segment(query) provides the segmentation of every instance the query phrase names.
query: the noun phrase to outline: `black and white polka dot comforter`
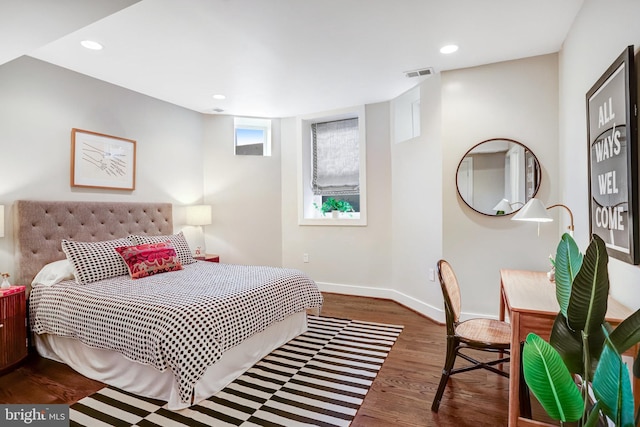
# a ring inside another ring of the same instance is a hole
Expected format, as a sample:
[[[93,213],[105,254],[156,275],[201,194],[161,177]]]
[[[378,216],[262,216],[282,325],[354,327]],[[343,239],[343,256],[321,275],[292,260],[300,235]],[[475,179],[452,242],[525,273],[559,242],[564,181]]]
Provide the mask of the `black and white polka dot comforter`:
[[[162,371],[169,369],[174,373],[182,402],[189,402],[195,384],[209,366],[216,362],[224,352],[258,332],[294,313],[322,306],[322,297],[315,283],[300,271],[284,268],[220,264],[201,261],[184,266],[183,270],[133,280],[127,275],[104,280],[81,286],[72,281],[64,281],[52,286],[35,285],[30,294],[30,320],[32,331],[39,334],[51,334],[75,338],[92,347],[118,351],[131,360],[151,365]]]

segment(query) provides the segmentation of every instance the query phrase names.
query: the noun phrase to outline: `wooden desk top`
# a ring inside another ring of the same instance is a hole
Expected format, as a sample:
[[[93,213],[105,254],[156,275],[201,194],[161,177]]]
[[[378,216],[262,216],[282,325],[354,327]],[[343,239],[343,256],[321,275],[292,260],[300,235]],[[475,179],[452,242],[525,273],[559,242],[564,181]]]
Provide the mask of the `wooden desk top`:
[[[539,272],[520,270],[504,270],[500,270],[502,292],[509,311],[526,312],[540,314],[548,314],[555,317],[559,311],[559,306],[555,294],[555,283],[548,280],[545,272]],[[606,320],[613,323],[619,323],[634,312],[628,308],[609,296]]]

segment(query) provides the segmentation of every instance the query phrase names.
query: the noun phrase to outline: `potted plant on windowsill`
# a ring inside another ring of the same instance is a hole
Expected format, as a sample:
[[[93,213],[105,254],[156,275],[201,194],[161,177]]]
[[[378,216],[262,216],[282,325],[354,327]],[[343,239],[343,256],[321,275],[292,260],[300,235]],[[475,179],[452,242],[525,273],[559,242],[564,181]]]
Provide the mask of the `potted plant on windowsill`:
[[[323,202],[321,206],[314,202],[314,206],[321,211],[323,216],[330,212],[333,218],[337,218],[340,212],[354,212],[353,207],[346,200],[340,200],[330,197]]]
[[[609,291],[608,258],[604,241],[594,234],[585,254],[581,254],[573,238],[568,234],[564,234],[558,246],[554,263],[555,271],[556,295],[560,309],[553,326],[549,342],[532,333],[528,335],[523,348],[522,359],[525,381],[548,415],[562,423],[577,421],[580,426],[597,426],[611,419],[617,426],[637,426],[638,414],[634,414],[635,410],[630,378],[626,367],[620,356],[640,341],[640,310],[627,317],[614,330],[605,319]],[[640,359],[636,356],[633,371],[634,376],[640,377]]]

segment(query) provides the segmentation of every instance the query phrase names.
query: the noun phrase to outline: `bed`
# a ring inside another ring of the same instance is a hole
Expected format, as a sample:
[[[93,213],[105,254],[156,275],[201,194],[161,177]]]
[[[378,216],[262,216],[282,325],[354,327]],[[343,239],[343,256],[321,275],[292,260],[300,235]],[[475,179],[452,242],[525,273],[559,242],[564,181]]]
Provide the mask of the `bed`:
[[[182,233],[173,234],[171,203],[125,203],[36,201],[20,200],[14,204],[16,276],[15,283],[32,283],[29,295],[29,320],[36,349],[40,355],[67,364],[83,375],[135,394],[167,401],[169,409],[182,409],[209,397],[219,391],[270,352],[307,330],[306,311],[320,311],[323,298],[314,282],[300,271],[275,267],[222,264],[194,260]],[[143,271],[138,256],[127,258],[129,252],[158,258],[161,270]]]

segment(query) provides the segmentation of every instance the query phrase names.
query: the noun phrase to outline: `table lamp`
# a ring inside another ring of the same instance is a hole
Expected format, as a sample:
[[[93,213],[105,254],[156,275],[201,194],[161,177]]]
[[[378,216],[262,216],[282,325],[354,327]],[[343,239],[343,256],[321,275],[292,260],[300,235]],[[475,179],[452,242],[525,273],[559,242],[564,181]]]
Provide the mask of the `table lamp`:
[[[212,222],[211,218],[212,214],[211,205],[192,205],[186,207],[186,224],[192,226],[196,226],[200,228],[202,234],[202,226],[206,225],[210,225]],[[195,249],[195,254],[198,258],[203,255],[199,246]]]
[[[209,225],[212,223],[211,218],[211,213],[212,213],[210,205],[194,205],[186,207],[186,225],[198,226]]]
[[[5,233],[4,227],[5,219],[4,205],[0,205],[0,237],[4,237]],[[10,287],[10,283],[8,280],[9,274],[7,273],[3,273],[1,274],[2,278],[2,283],[0,284],[0,288],[4,289]]]

